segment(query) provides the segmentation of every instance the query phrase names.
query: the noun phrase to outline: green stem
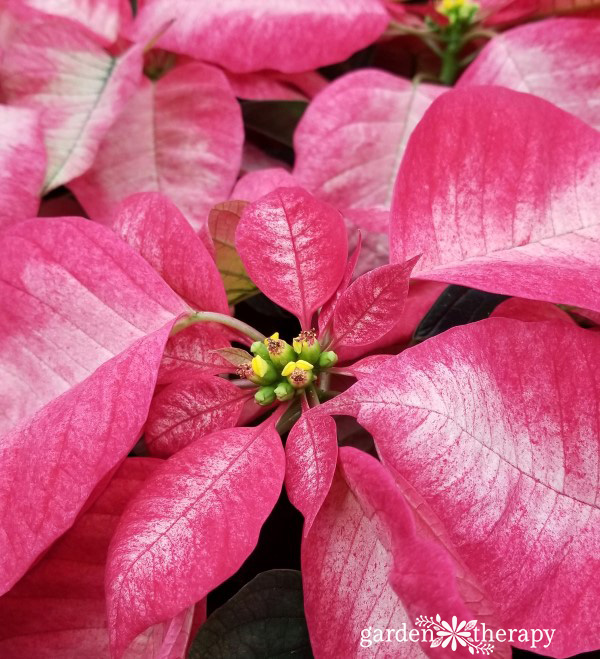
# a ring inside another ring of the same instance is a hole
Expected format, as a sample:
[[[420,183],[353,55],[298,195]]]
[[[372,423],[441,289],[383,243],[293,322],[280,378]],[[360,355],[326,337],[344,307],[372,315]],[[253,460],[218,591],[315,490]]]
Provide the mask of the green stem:
[[[263,341],[266,337],[249,325],[233,317],[214,312],[199,311],[192,313],[176,322],[171,331],[171,336],[180,332],[193,324],[201,322],[211,322],[220,324],[229,327],[250,338],[255,341]]]
[[[322,389],[328,389],[330,380],[330,371],[328,370],[321,373],[319,379],[319,384]]]
[[[276,423],[276,429],[279,434],[282,435],[289,431],[300,417],[302,413],[301,406],[297,402],[298,399],[292,400]]]
[[[311,408],[316,406],[320,404],[320,401],[318,396],[317,391],[314,385],[310,385],[306,391],[307,397]]]
[[[446,47],[442,55],[442,66],[439,78],[440,82],[449,86],[453,85],[458,75],[459,69],[459,64],[458,55],[461,48],[461,44],[459,39],[457,39],[455,35],[451,35],[449,39]]]

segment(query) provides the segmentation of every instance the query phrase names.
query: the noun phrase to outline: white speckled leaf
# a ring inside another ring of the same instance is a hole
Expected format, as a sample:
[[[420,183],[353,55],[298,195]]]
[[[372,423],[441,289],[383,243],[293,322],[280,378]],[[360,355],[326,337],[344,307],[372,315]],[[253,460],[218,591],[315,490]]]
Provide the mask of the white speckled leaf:
[[[374,437],[381,459],[413,486],[441,519],[464,562],[498,605],[505,627],[558,629],[550,649],[544,650],[560,658],[596,648],[600,628],[594,605],[600,599],[600,587],[595,575],[600,566],[600,437],[600,377],[595,366],[600,350],[599,336],[561,322],[527,322],[498,318],[450,330],[388,360],[376,376],[361,380],[344,394],[323,406],[321,412],[352,414]]]

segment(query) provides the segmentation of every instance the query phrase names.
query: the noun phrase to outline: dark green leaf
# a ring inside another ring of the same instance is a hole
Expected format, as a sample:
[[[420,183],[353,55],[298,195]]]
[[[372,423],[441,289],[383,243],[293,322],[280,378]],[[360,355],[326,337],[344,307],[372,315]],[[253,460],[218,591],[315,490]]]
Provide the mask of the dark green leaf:
[[[260,659],[279,658],[310,659],[312,655],[304,614],[302,588],[300,572],[295,570],[272,570],[259,574],[224,605],[212,614],[200,630],[190,650],[189,659]]]
[[[507,296],[489,293],[457,285],[449,285],[436,301],[421,322],[415,332],[414,340],[418,342],[439,334],[455,326],[466,324],[487,318],[490,314]]]
[[[276,142],[291,148],[293,144],[293,134],[298,123],[307,106],[307,102],[303,101],[243,101],[241,104],[243,117],[246,128],[260,135],[270,138]]]

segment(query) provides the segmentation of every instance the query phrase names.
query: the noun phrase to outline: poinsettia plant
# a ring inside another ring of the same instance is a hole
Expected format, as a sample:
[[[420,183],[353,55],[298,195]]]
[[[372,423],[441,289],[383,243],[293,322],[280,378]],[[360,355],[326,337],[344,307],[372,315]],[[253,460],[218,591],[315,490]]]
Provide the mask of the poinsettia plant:
[[[420,5],[374,0],[322,0],[222,2],[171,0],[0,0],[0,543],[0,657],[11,659],[241,657],[245,656],[386,657],[523,656],[522,650],[557,659],[600,650],[600,431],[598,359],[600,355],[600,221],[600,26],[597,3],[552,5],[538,0],[475,3],[459,0]]]

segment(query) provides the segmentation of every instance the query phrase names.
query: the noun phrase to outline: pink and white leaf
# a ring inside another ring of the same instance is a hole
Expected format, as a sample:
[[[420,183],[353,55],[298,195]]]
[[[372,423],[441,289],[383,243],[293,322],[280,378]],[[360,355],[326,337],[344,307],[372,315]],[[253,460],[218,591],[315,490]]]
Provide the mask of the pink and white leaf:
[[[336,306],[341,296],[347,289],[353,277],[361,254],[362,246],[362,234],[359,230],[357,237],[356,245],[348,259],[342,280],[334,294],[324,303],[319,312],[318,321],[319,335],[322,335],[328,327],[333,317]]]
[[[517,27],[490,40],[461,78],[458,87],[478,85],[495,85],[533,94],[549,101],[598,129],[600,125],[600,92],[596,83],[600,74],[600,20],[576,18],[562,18],[535,22]]]
[[[364,70],[347,74],[333,82],[312,101],[298,125],[294,138],[296,161],[293,173],[300,183],[317,196],[339,208],[388,210],[392,202],[394,183],[407,142],[413,130],[433,100],[447,89],[425,83],[418,85],[385,72],[374,70]]]
[[[34,219],[11,226],[0,234],[0,300],[3,311],[0,321],[0,433],[29,417],[42,406],[85,379],[100,366],[144,336],[162,327],[188,309],[142,258],[106,228],[80,218],[53,218],[44,220]]]
[[[33,9],[53,16],[57,16],[77,22],[97,38],[101,45],[110,45],[116,40],[121,22],[121,13],[125,4],[120,0],[22,0],[23,5]]]
[[[46,155],[38,113],[34,110],[0,105],[0,229],[9,224],[33,217],[37,214],[46,165]]]
[[[171,51],[214,63],[230,71],[241,73],[271,69],[288,73],[308,71],[343,60],[376,40],[384,31],[389,21],[387,13],[379,0],[297,0],[293,3],[283,3],[279,0],[228,0],[218,3],[207,0],[196,1],[182,0],[146,0],[138,15],[130,34],[134,40],[144,42],[155,36],[166,23],[174,21],[158,42],[159,46]]]
[[[365,357],[354,363],[343,367],[345,371],[347,371],[353,375],[356,379],[360,379],[376,375],[391,356],[386,354],[376,354]]]
[[[228,198],[239,171],[243,139],[243,128],[239,106],[222,72],[206,64],[190,63],[174,69],[154,83],[146,78],[105,137],[91,169],[70,186],[90,216],[99,221],[108,222],[117,204],[130,195],[140,192],[160,192],[169,197],[196,229],[204,227],[209,210],[215,204]]]
[[[251,278],[269,298],[298,317],[304,329],[310,329],[313,314],[336,290],[343,276],[347,258],[347,241],[345,225],[339,212],[329,205],[318,200],[301,188],[280,188],[245,207],[236,234],[236,247]]]
[[[221,325],[199,323],[190,326],[170,337],[166,345],[158,375],[158,384],[166,384],[181,379],[190,379],[200,375],[214,375],[229,372],[233,369],[219,355],[217,351],[230,345]]]
[[[551,303],[513,297],[506,300],[499,304],[490,315],[490,317],[498,317],[511,318],[527,322],[550,321],[564,322],[573,325],[575,322],[568,313]]]
[[[28,21],[19,21],[9,36],[5,48],[0,79],[6,100],[10,105],[32,108],[39,111],[48,159],[44,188],[45,192],[67,183],[90,167],[103,137],[139,84],[142,70],[142,52],[140,47],[133,47],[121,56],[116,58],[108,54],[72,22],[59,18],[40,15]]]
[[[261,526],[277,501],[284,478],[284,453],[281,441],[271,422],[257,427],[221,430],[196,441],[169,459],[149,478],[129,505],[118,526],[110,546],[106,578],[109,625],[113,658],[120,659],[125,649],[137,635],[158,622],[167,619],[201,599],[236,571],[255,546]]]
[[[341,295],[336,305],[333,318],[333,346],[363,346],[373,344],[393,328],[396,324],[403,311],[408,293],[410,274],[417,260],[416,258],[404,264],[394,264],[383,266],[364,274],[354,281]]]
[[[193,380],[178,380],[161,390],[154,398],[150,407],[144,433],[145,442],[151,455],[159,457],[168,457],[198,439],[212,432],[235,426],[245,403],[253,395],[247,391],[241,390],[229,381],[215,376],[197,377]]]
[[[600,222],[597,210],[597,189],[600,184],[600,133],[540,98],[497,87],[472,87],[449,92],[434,103],[412,135],[397,181],[390,226],[392,261],[402,263],[413,256],[423,254],[413,273],[417,278],[465,285],[492,292],[600,310],[600,297],[596,294],[600,260],[597,244],[600,237]],[[490,118],[481,123],[482,115]]]
[[[0,613],[3,623],[0,633],[0,652],[5,659],[19,659],[25,657],[40,659],[76,659],[83,656],[101,659],[110,659],[105,600],[103,591],[105,564],[110,539],[126,504],[141,486],[149,474],[161,463],[157,460],[136,458],[125,461],[97,500],[53,546],[45,555],[0,601]],[[134,641],[125,654],[126,659],[177,659],[185,650],[189,635],[192,609],[183,612],[170,621],[157,625]]]
[[[247,99],[263,101],[278,100],[298,100],[305,101],[311,98],[329,84],[327,80],[316,71],[309,71],[298,73],[284,74],[274,71],[259,71],[251,73],[239,74],[225,71],[228,80],[236,97],[243,99]]]
[[[557,629],[552,645],[544,651],[559,658],[594,649],[600,630],[594,607],[600,596],[596,574],[600,552],[599,517],[599,413],[600,379],[594,366],[600,345],[597,334],[560,322],[533,323],[497,318],[448,331],[390,359],[377,377],[361,380],[344,394],[323,406],[321,413],[352,414],[373,435],[382,461],[406,480],[421,495],[441,521],[460,556],[493,601],[498,603],[504,628]]]
[[[140,193],[127,198],[117,207],[112,227],[115,232],[145,258],[145,259],[177,293],[197,310],[213,311],[228,314],[229,310],[226,294],[220,274],[213,260],[204,245],[176,206],[166,197],[159,193]]]
[[[377,351],[392,352],[394,347],[402,348],[409,344],[419,324],[434,303],[447,286],[445,283],[422,280],[411,280],[404,310],[394,327],[373,345],[363,346],[341,346],[338,350],[338,356],[341,362],[354,361],[369,352]]]
[[[254,201],[272,192],[279,187],[297,187],[299,184],[292,174],[282,167],[272,167],[274,168],[261,169],[249,172],[242,176],[237,182],[231,194],[231,198],[248,201]]]
[[[341,448],[340,453],[341,467],[337,473],[331,490],[302,547],[302,567],[306,616],[315,656],[326,658],[343,656],[354,657],[371,656],[416,658],[445,656],[445,652],[419,643],[402,643],[392,640],[393,648],[386,643],[367,648],[360,646],[361,630],[370,628],[399,630],[406,624],[408,634],[417,615],[433,615],[434,611],[451,620],[452,614],[468,620],[474,616],[461,595],[456,579],[456,569],[451,555],[439,544],[417,534],[411,511],[391,476],[381,464],[366,454],[351,448]],[[510,650],[499,646],[499,656],[508,657]]]
[[[161,357],[172,322],[161,329],[138,340],[118,355],[100,366],[92,375],[43,407],[30,420],[15,427],[0,438],[0,548],[3,558],[0,568],[0,593],[9,590],[44,551],[72,525],[94,489],[127,455],[139,438],[152,398]]]
[[[304,413],[290,431],[286,443],[286,488],[290,501],[305,517],[303,534],[306,536],[319,510],[329,491],[335,471],[338,452],[336,425],[332,417],[324,416],[314,417]]]

